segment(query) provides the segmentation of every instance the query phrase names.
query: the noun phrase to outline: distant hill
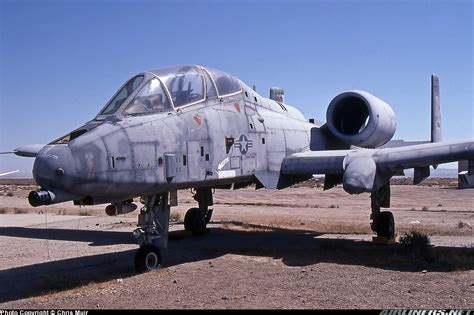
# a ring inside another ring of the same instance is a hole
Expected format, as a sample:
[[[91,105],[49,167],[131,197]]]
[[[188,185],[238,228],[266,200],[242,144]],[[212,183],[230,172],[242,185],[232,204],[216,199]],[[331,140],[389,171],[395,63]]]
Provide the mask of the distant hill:
[[[430,173],[431,171],[431,173],[430,177],[439,178],[457,178],[458,176],[458,170],[456,169],[441,168],[435,169],[431,168]],[[412,177],[414,172],[413,169],[408,169],[410,170],[405,170],[405,175],[408,176]]]
[[[7,179],[33,179],[32,172],[18,172],[13,174],[7,175],[0,178]]]

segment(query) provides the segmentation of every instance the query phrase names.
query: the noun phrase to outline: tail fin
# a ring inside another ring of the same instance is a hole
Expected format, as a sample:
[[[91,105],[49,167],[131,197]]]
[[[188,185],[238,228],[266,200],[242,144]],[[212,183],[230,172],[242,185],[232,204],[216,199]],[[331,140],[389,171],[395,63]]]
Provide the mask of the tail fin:
[[[440,104],[439,81],[439,77],[432,73],[431,78],[431,142],[438,142],[442,141],[441,115],[440,108]]]

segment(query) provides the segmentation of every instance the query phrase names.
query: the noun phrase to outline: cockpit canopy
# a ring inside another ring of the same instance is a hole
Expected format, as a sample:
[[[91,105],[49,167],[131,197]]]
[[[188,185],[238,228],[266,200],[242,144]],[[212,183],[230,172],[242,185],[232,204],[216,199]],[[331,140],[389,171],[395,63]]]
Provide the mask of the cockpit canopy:
[[[215,69],[192,65],[179,65],[150,71],[136,76],[131,79],[116,93],[99,114],[100,115],[109,115],[119,113],[126,115],[134,114],[153,113],[165,111],[202,102],[208,99],[216,97],[220,98],[239,93],[241,89],[240,83],[236,78],[229,74]]]

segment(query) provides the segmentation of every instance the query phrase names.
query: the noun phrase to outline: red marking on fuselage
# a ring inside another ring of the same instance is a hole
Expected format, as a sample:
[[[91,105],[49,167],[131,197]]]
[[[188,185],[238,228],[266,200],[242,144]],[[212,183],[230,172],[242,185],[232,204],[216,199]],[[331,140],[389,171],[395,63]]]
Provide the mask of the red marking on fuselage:
[[[193,116],[193,118],[197,125],[201,125],[202,119],[198,114],[197,114]]]
[[[234,108],[235,106],[236,111],[240,113],[241,110],[240,105],[239,103],[234,103]]]

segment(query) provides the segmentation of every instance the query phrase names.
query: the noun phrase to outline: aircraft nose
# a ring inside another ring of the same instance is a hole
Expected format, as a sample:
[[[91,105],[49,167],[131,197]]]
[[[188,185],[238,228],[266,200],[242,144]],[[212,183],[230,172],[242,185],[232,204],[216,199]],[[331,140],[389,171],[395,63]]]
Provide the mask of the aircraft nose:
[[[56,189],[66,190],[71,186],[72,180],[75,176],[76,171],[73,157],[70,148],[66,145],[48,145],[39,151],[34,163],[33,170],[33,175],[37,183],[42,187],[47,189],[58,188]]]

